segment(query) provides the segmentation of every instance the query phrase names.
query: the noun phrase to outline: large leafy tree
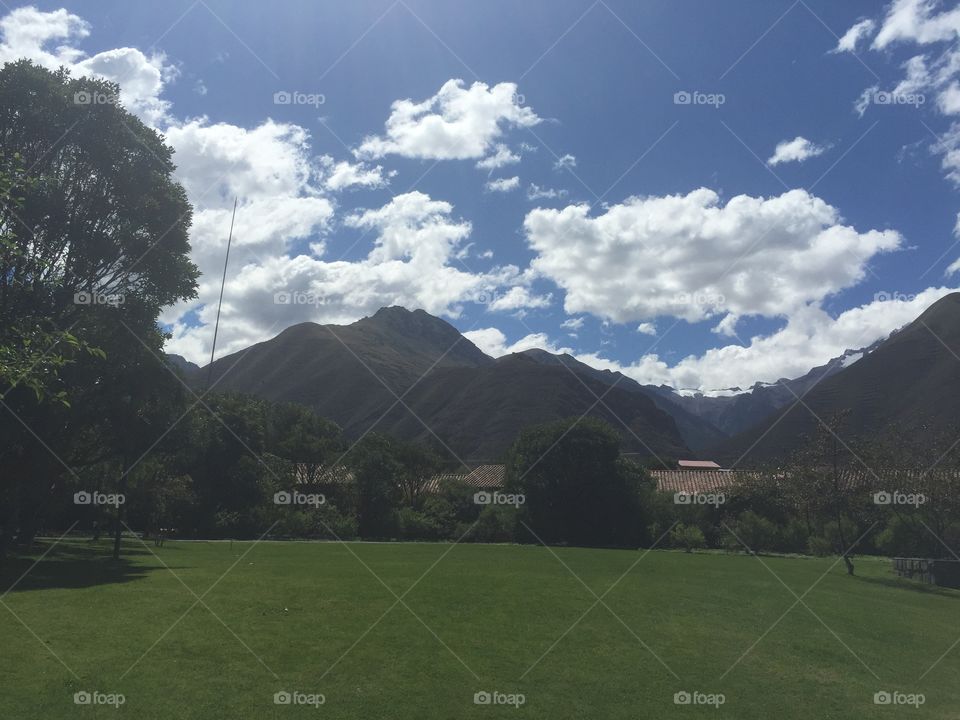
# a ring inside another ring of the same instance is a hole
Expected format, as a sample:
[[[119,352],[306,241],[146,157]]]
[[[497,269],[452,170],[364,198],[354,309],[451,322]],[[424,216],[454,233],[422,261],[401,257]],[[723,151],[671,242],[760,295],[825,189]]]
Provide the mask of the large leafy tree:
[[[642,540],[645,530],[643,498],[651,496],[653,486],[645,472],[637,465],[620,457],[620,437],[612,427],[600,420],[586,418],[562,420],[524,430],[512,448],[508,468],[508,485],[526,496],[522,508],[525,523],[545,542],[567,542],[583,545],[634,545]]]
[[[167,379],[156,376],[144,384],[145,367],[160,362],[163,337],[156,324],[161,308],[195,296],[198,271],[188,258],[191,209],[182,187],[173,178],[172,150],[161,136],[115,102],[120,88],[102,80],[71,77],[66,70],[51,71],[22,60],[0,68],[0,146],[4,154],[0,200],[0,375],[2,386],[0,461],[10,470],[2,475],[0,492],[9,503],[0,524],[0,544],[23,522],[25,515],[37,516],[44,496],[63,488],[62,477],[112,456],[124,460],[136,456],[153,424],[159,434],[165,421],[158,414]],[[33,510],[24,512],[27,497]]]

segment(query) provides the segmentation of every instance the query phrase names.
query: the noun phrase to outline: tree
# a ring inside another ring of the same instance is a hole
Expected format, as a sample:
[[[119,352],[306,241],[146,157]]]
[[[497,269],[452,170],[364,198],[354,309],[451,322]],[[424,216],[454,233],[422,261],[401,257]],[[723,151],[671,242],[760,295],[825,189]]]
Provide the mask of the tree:
[[[398,456],[401,467],[399,478],[400,489],[404,500],[410,507],[418,508],[422,505],[423,495],[430,481],[434,478],[441,468],[441,459],[432,451],[415,444],[409,443],[400,446]]]
[[[396,509],[400,496],[399,480],[404,470],[400,457],[401,451],[398,442],[384,435],[370,433],[354,446],[347,459],[355,477],[358,495],[357,524],[360,537],[390,537],[396,530]]]
[[[861,463],[859,456],[851,451],[852,438],[840,439],[850,410],[842,410],[831,414],[828,418],[818,423],[815,434],[793,455],[788,472],[793,476],[792,482],[801,484],[805,488],[807,501],[821,513],[831,518],[835,531],[836,547],[844,562],[848,575],[854,575],[855,569],[852,557],[854,548],[850,544],[855,526],[851,517],[862,503],[862,496],[867,488],[850,481],[851,473],[843,472],[853,463]]]
[[[654,486],[643,469],[619,456],[620,437],[612,427],[600,420],[585,418],[580,420],[568,419],[525,429],[511,448],[508,465],[508,487],[524,495],[523,520],[544,542],[567,542],[586,545],[618,545],[635,546],[642,537],[644,528],[642,494],[651,494]]]
[[[5,466],[0,493],[13,500],[0,526],[0,544],[18,527],[28,541],[50,494],[64,491],[60,478],[113,457],[118,460],[136,453],[136,447],[124,447],[131,429],[122,426],[132,418],[143,418],[152,411],[134,405],[152,400],[137,391],[138,377],[122,381],[112,374],[118,365],[138,356],[137,367],[158,361],[164,339],[155,324],[161,308],[194,297],[198,271],[188,258],[191,209],[184,190],[173,178],[172,151],[162,138],[115,102],[120,89],[114,84],[89,78],[71,78],[67,70],[50,71],[23,60],[0,68],[0,177],[0,379],[4,384],[4,412],[0,412],[0,431],[5,439],[0,456]]]
[[[689,553],[696,549],[704,547],[706,543],[704,534],[700,528],[694,525],[686,525],[682,523],[678,523],[670,532],[671,542],[675,546],[684,548],[685,552]]]

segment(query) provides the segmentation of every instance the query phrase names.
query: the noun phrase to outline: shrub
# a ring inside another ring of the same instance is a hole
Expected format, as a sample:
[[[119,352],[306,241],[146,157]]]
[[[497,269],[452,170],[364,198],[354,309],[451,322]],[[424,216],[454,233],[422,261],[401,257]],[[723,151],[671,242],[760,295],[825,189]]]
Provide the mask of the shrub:
[[[702,531],[697,527],[693,525],[685,525],[681,523],[672,528],[670,535],[671,541],[674,547],[683,547],[688,554],[697,548],[701,548],[705,546],[705,537]]]

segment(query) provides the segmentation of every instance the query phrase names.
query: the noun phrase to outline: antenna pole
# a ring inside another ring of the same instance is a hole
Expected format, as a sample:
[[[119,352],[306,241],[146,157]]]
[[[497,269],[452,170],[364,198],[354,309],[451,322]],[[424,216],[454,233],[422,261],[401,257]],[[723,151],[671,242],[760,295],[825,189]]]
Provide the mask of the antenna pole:
[[[237,206],[237,196],[235,199],[229,233],[219,299],[212,345],[210,363],[208,367],[207,380],[207,385],[206,389],[209,390],[211,384],[215,349],[217,337],[226,277],[235,219]]]

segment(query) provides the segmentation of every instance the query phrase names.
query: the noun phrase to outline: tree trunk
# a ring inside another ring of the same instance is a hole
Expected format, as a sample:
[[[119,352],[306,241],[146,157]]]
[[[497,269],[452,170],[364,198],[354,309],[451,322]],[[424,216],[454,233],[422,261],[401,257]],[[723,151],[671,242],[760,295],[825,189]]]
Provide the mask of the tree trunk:
[[[118,504],[116,510],[116,515],[114,533],[113,560],[120,560],[120,552],[122,528],[123,509],[125,505],[125,496],[127,484],[127,476],[123,473],[118,484]],[[120,470],[126,467],[125,461]],[[123,502],[120,502],[120,498],[123,498]]]

